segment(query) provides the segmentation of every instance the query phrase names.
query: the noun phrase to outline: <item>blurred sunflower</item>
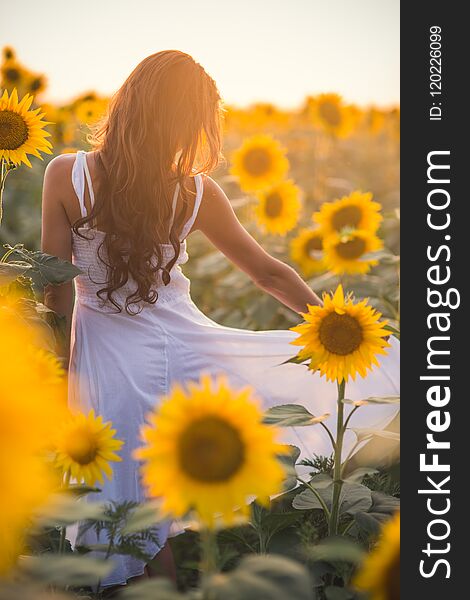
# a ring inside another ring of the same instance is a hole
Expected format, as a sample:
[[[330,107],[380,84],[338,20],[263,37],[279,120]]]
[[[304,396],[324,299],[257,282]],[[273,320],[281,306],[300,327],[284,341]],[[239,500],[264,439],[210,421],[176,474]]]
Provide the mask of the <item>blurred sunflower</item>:
[[[51,154],[52,145],[47,139],[51,134],[44,130],[44,126],[51,124],[43,120],[43,115],[40,108],[30,111],[29,109],[33,101],[33,96],[25,95],[20,102],[15,88],[9,97],[6,89],[0,99],[0,160],[4,159],[8,162],[18,165],[22,163],[32,167],[27,155],[29,154],[42,159],[40,152]]]
[[[329,270],[338,275],[345,274],[363,274],[368,272],[372,266],[379,263],[376,259],[364,257],[365,255],[382,249],[383,243],[375,234],[365,230],[354,230],[344,234],[334,233],[324,238],[324,254],[326,264]]]
[[[110,480],[112,477],[112,469],[109,463],[122,460],[115,452],[121,448],[123,442],[114,438],[116,432],[112,427],[111,422],[103,422],[102,416],[96,416],[91,409],[88,415],[81,413],[71,414],[59,429],[55,443],[55,462],[64,474],[68,473],[79,483],[83,483],[92,486],[98,481],[102,484],[104,480],[103,474],[107,475]]]
[[[265,191],[257,193],[259,201],[255,211],[258,224],[261,230],[271,234],[284,235],[289,231],[294,228],[298,221],[301,207],[300,190],[292,181],[288,180],[280,183]]]
[[[290,250],[291,257],[300,267],[303,274],[307,277],[319,272],[326,270],[326,265],[323,256],[323,237],[319,229],[301,229],[296,237],[291,241]]]
[[[22,88],[26,78],[26,70],[14,59],[10,59],[3,62],[0,70],[1,78],[1,87],[10,90],[14,88]]]
[[[0,329],[1,333],[0,356],[0,470],[2,478],[2,489],[8,492],[0,495],[0,574],[7,572],[15,562],[22,549],[25,529],[30,522],[34,511],[45,504],[55,487],[55,479],[44,455],[56,428],[63,418],[66,410],[66,380],[51,382],[46,378],[38,386],[43,368],[30,358],[32,353],[24,350],[40,340],[40,333],[27,325],[6,304],[0,307]]]
[[[28,93],[32,94],[37,95],[44,91],[47,86],[47,78],[43,75],[35,74],[31,74],[27,79],[27,83],[26,85]]]
[[[163,400],[156,412],[150,415],[150,423],[141,430],[146,445],[135,452],[136,457],[145,461],[142,467],[143,478],[151,496],[163,498],[163,511],[178,518],[194,510],[203,524],[213,528],[219,515],[222,523],[233,524],[234,512],[237,508],[247,511],[246,501],[250,495],[265,499],[280,491],[284,471],[275,455],[283,450],[276,440],[277,430],[263,424],[263,415],[249,388],[235,391],[231,389],[223,376],[212,382],[209,376],[202,376],[199,383],[188,383],[188,392],[179,386],[174,387],[170,396]]]
[[[323,203],[319,211],[313,214],[313,219],[321,228],[325,236],[336,232],[341,233],[345,228],[352,229],[366,230],[374,233],[377,231],[382,219],[380,214],[381,206],[378,202],[372,201],[372,193],[365,193],[358,191],[351,192],[351,194],[333,202],[327,202]]]
[[[340,383],[350,377],[354,380],[357,374],[364,378],[373,365],[379,365],[376,355],[386,353],[385,348],[390,347],[385,339],[390,333],[385,329],[386,321],[379,321],[382,315],[367,304],[367,299],[355,304],[349,295],[345,298],[342,286],[339,285],[334,295],[323,294],[323,306],[308,306],[308,313],[303,314],[305,322],[290,329],[301,335],[290,343],[303,347],[298,354],[299,359],[309,360],[309,370],[317,370],[329,380]]]
[[[384,127],[385,121],[385,112],[374,107],[370,107],[364,115],[364,125],[367,132],[373,135],[376,135],[382,132]]]
[[[66,373],[61,363],[56,355],[42,348],[38,348],[31,345],[24,349],[30,362],[30,363],[34,368],[24,375],[35,379],[38,385],[51,384],[49,385],[61,384],[64,380]]]
[[[14,49],[10,46],[4,46],[2,50],[2,54],[3,58],[5,61],[10,60],[12,60],[16,58],[16,54]]]
[[[316,97],[311,97],[307,99],[307,113],[314,125],[321,127],[323,130],[338,137],[346,137],[353,131],[359,116],[358,110],[354,107],[345,106],[340,95],[333,93],[321,94]]]
[[[231,174],[238,178],[240,187],[246,192],[263,190],[276,184],[283,179],[289,167],[289,163],[285,155],[285,151],[278,141],[270,136],[264,135],[257,135],[245,140],[240,148],[233,153],[232,162]]]
[[[77,118],[82,124],[93,125],[105,114],[108,103],[106,100],[95,98],[90,98],[82,101],[77,104],[74,110]]]
[[[400,513],[398,513],[383,526],[381,538],[375,549],[367,556],[363,565],[353,580],[353,585],[360,590],[368,593],[370,600],[400,600]]]

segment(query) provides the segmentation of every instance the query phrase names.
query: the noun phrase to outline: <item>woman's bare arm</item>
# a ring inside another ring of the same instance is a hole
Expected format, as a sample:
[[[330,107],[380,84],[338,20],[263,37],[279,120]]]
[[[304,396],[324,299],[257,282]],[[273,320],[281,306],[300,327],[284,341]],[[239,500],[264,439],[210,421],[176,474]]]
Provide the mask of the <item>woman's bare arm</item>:
[[[42,237],[41,246],[43,252],[71,261],[72,245],[70,223],[62,201],[66,192],[63,188],[64,184],[70,177],[70,160],[61,156],[51,161],[46,170],[44,178],[42,206]],[[67,328],[67,347],[63,350],[66,354],[65,358],[68,358],[69,348],[71,319],[73,306],[73,292],[72,281],[58,286],[45,286],[45,304],[60,315],[65,316]]]
[[[244,228],[240,223],[235,214],[227,197],[219,185],[209,177],[204,177],[204,197],[193,229],[200,229],[216,247],[241,270],[247,274],[257,286],[271,295],[288,307],[299,313],[307,311],[307,305],[318,305],[322,303],[318,297],[292,268],[281,261],[268,254]]]

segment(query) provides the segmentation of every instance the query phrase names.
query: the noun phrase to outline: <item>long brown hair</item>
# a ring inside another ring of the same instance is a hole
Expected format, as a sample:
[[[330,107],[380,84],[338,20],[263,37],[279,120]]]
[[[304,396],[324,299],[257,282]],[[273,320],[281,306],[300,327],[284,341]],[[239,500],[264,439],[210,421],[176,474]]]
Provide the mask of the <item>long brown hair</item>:
[[[121,307],[113,295],[132,278],[137,284],[136,291],[126,298],[125,309],[130,315],[138,312],[141,301],[152,304],[157,301],[156,274],[160,272],[162,281],[166,286],[170,281],[170,271],[176,262],[180,252],[179,236],[185,220],[190,197],[194,195],[185,184],[189,176],[212,171],[217,166],[221,153],[221,100],[215,82],[191,56],[177,50],[160,51],[146,58],[137,66],[111,100],[107,116],[94,128],[90,141],[97,152],[96,201],[89,214],[74,224],[74,231],[81,236],[79,229],[86,224],[104,224],[105,236],[101,245],[106,251],[106,260],[98,254],[107,267],[107,282],[96,294],[103,300],[108,299],[121,313]],[[173,186],[179,181],[182,202],[171,226]],[[174,257],[165,265],[161,245],[169,242],[174,250]],[[179,158],[174,169],[176,154]]]

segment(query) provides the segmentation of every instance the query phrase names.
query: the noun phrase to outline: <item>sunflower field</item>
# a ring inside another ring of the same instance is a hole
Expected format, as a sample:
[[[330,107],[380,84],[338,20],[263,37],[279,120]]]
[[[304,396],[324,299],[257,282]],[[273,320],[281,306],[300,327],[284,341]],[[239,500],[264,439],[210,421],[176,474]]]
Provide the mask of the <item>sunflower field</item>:
[[[390,336],[400,337],[399,183],[399,107],[359,107],[330,92],[307,97],[299,108],[287,110],[265,102],[246,107],[225,106],[225,160],[212,176],[226,192],[240,221],[269,253],[294,267],[323,299],[323,307],[310,307],[299,325],[299,316],[260,291],[197,231],[188,240],[189,261],[183,269],[191,281],[192,298],[201,310],[220,324],[256,330],[291,328],[298,333],[290,362],[316,371],[337,385],[336,434],[331,435],[326,415],[316,416],[300,405],[288,404],[262,412],[251,389],[232,389],[224,378],[174,387],[142,431],[143,443],[134,456],[149,495],[147,504],[86,502],[112,473],[123,445],[111,423],[94,414],[73,414],[66,407],[66,373],[60,360],[63,320],[43,305],[43,287],[71,281],[79,272],[72,264],[40,252],[41,194],[45,164],[55,155],[89,149],[88,130],[107,110],[108,99],[90,90],[60,106],[42,102],[48,78],[22,64],[13,47],[2,50],[0,74],[0,320],[0,461],[4,490],[0,500],[0,600],[48,598],[211,599],[399,600],[399,427],[397,418],[383,431],[362,431],[346,458],[341,448],[353,413],[372,404],[398,404],[399,397],[367,398],[354,402],[347,399],[348,381],[367,374],[387,351]],[[185,521],[185,533],[170,540],[177,567],[177,586],[158,576],[116,590],[101,587],[101,580],[111,570],[113,556],[128,554],[144,560],[143,543],[154,538],[153,526],[168,516]],[[279,443],[280,428],[292,426],[323,427],[331,438],[331,454],[300,461],[298,448]],[[99,548],[71,547],[68,531],[78,522],[85,522],[107,540]],[[102,553],[100,560],[86,556],[91,549]]]

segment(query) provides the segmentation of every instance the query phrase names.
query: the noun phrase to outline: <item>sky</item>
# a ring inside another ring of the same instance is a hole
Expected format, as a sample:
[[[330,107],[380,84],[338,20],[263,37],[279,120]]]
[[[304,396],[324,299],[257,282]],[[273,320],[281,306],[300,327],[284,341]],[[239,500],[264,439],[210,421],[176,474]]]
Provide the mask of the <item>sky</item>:
[[[273,102],[287,108],[299,106],[306,95],[324,92],[338,92],[349,102],[387,106],[399,102],[399,0],[165,0],[44,0],[24,0],[9,4],[0,21],[0,45],[13,45],[21,62],[31,69],[47,74],[49,85],[45,100],[65,101],[90,89],[108,95],[117,89],[136,65],[148,55],[163,49],[179,49],[192,55],[216,81],[226,103],[243,106],[257,101]]]

